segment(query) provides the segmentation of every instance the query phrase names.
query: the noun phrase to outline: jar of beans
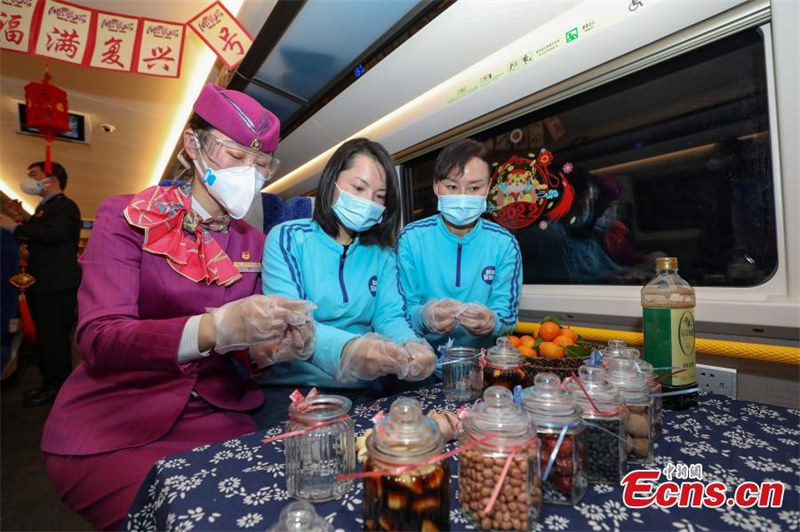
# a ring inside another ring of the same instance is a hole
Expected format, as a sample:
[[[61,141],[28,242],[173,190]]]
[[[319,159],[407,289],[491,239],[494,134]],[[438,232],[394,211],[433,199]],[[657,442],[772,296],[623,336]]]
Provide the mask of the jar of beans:
[[[478,530],[513,531],[531,531],[538,521],[541,508],[541,484],[538,472],[538,442],[527,412],[513,402],[513,393],[502,386],[491,386],[484,391],[483,401],[472,408],[463,422],[464,431],[459,441],[461,447],[472,445],[477,441],[483,441],[478,445],[467,449],[459,455],[459,497],[461,509]]]
[[[520,351],[513,347],[511,339],[507,337],[501,337],[496,340],[496,345],[488,350],[483,363],[483,383],[484,389],[493,386],[503,386],[512,391],[516,385],[526,386],[525,358],[521,355]]]
[[[449,529],[450,507],[450,473],[446,460],[431,461],[444,452],[445,441],[435,421],[423,415],[420,404],[414,399],[401,397],[391,405],[389,414],[376,423],[375,430],[366,440],[367,456],[364,466],[364,472],[380,472],[384,474],[365,478],[364,509],[364,531],[398,530],[403,531],[440,531]]]
[[[646,377],[638,368],[634,360],[626,358],[613,358],[607,361],[606,374],[607,380],[617,388],[624,398],[628,413],[624,425],[628,454],[628,463],[650,463],[653,458],[653,448],[652,419],[653,401],[650,395],[650,388],[647,383]]]
[[[606,380],[605,371],[601,366],[584,365],[579,368],[579,382],[573,379],[567,381],[567,389],[576,399],[583,412],[582,416],[585,422],[587,452],[586,463],[588,482],[618,485],[626,471],[627,453],[624,425],[627,414],[624,400],[617,389]]]
[[[662,398],[660,394],[662,393],[662,387],[660,383],[656,382],[657,376],[652,364],[640,359],[636,359],[635,361],[640,371],[645,375],[648,386],[653,397],[652,417],[653,429],[653,441],[659,440],[663,432],[663,415]]]
[[[544,502],[575,505],[584,497],[587,486],[587,478],[585,466],[586,449],[584,425],[581,416],[581,411],[574,396],[562,389],[560,380],[555,374],[545,372],[536,375],[533,387],[524,389],[522,393],[523,405],[536,425],[540,444],[540,467],[542,482],[542,497]]]

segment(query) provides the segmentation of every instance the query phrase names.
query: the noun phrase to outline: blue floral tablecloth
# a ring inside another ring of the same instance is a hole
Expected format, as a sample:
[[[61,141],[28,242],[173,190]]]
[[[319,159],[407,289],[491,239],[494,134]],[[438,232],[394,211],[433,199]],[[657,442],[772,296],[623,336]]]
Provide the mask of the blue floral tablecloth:
[[[673,466],[702,464],[703,482],[724,481],[731,491],[744,481],[783,483],[785,490],[782,508],[660,508],[630,509],[623,504],[621,487],[591,484],[581,503],[574,507],[544,504],[538,529],[555,531],[580,530],[604,531],[629,530],[708,531],[714,530],[800,531],[800,411],[729,399],[722,395],[701,396],[698,408],[682,412],[665,411],[664,436],[656,443],[655,462],[650,468],[664,470]],[[283,446],[281,440],[262,445],[262,438],[282,433],[282,428],[273,428],[168,457],[156,463],[143,483],[130,510],[125,526],[127,530],[224,530],[242,529],[264,530],[275,522],[281,509],[292,500],[285,490]],[[341,531],[362,530],[362,483],[358,481],[343,499],[316,505],[317,512]],[[438,386],[403,394],[419,399],[426,413],[431,409],[456,411],[462,404],[444,400]],[[358,436],[372,425],[371,418],[380,410],[386,411],[395,397],[389,397],[370,404],[356,405],[352,413]],[[457,508],[458,468],[451,464],[452,479],[451,530],[471,530]]]

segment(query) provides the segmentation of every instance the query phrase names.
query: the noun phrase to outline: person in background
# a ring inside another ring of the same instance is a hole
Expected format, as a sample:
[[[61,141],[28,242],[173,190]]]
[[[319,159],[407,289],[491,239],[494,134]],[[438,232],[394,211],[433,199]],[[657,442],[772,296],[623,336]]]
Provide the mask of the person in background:
[[[81,281],[81,272],[78,262],[78,246],[81,224],[81,215],[77,204],[64,194],[68,179],[67,171],[59,163],[52,163],[52,173],[46,175],[44,161],[29,165],[27,177],[20,182],[21,189],[27,194],[42,197],[33,215],[20,223],[10,216],[0,214],[0,227],[9,230],[21,242],[26,244],[29,252],[27,272],[37,280],[26,292],[38,338],[37,363],[43,379],[39,388],[23,392],[23,406],[37,406],[51,403],[72,370],[72,348],[71,331],[75,320],[78,287]],[[25,219],[20,202],[15,202],[8,206],[15,218]]]
[[[514,236],[501,226],[481,217],[487,207],[490,170],[483,144],[470,139],[462,139],[442,149],[434,164],[433,189],[438,198],[439,214],[408,224],[399,236],[397,249],[400,284],[408,303],[407,312],[416,331],[424,336],[435,348],[446,345],[485,347],[494,344],[496,337],[513,332],[517,322],[522,276],[520,249]]]
[[[392,159],[383,146],[364,138],[356,138],[343,143],[328,161],[321,175],[312,219],[289,221],[276,226],[269,233],[264,250],[263,293],[310,300],[315,304],[314,318],[318,333],[315,353],[308,361],[274,365],[258,377],[262,384],[287,386],[286,392],[268,389],[267,393],[284,394],[269,401],[270,405],[282,400],[288,406],[288,393],[297,385],[351,390],[357,394],[376,378],[392,374],[406,381],[418,381],[430,376],[434,369],[436,357],[426,341],[418,339],[404,315],[404,302],[398,289],[394,248],[400,223],[400,202],[397,177]],[[286,418],[285,410],[258,412],[256,419],[262,427]]]
[[[60,498],[98,529],[118,529],[144,477],[158,459],[205,444],[239,436],[257,429],[248,412],[260,406],[264,396],[252,380],[241,377],[252,367],[308,356],[314,336],[307,303],[260,294],[260,258],[265,236],[242,219],[256,192],[275,172],[278,162],[272,155],[278,144],[279,120],[250,96],[207,84],[194,105],[195,114],[183,136],[184,149],[196,171],[186,188],[153,186],[135,195],[109,197],[100,205],[89,243],[81,258],[83,281],[78,294],[80,312],[75,340],[83,359],[61,389],[43,430],[42,447],[48,474]]]

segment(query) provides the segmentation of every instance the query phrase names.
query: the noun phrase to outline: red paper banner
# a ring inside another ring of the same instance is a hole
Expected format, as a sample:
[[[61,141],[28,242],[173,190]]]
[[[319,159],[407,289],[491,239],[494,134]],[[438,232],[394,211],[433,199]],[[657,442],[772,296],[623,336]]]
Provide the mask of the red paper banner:
[[[85,64],[86,53],[90,42],[93,16],[93,11],[58,0],[45,0],[44,8],[42,14],[36,41],[35,54],[76,64]]]
[[[164,77],[179,77],[185,33],[185,28],[184,24],[178,24],[152,19],[144,18],[138,52],[138,60],[134,71],[138,73]]]
[[[234,69],[242,60],[254,41],[247,31],[224,6],[221,2],[217,1],[187,23],[195,32],[218,56],[228,69]]]
[[[253,42],[252,37],[220,1],[216,1],[186,24],[140,17],[135,17],[83,7],[61,0],[0,0],[0,49],[32,54],[89,67],[172,78],[179,78],[187,24],[212,49],[229,69],[234,69],[243,59]]]
[[[142,24],[141,20],[137,17],[127,17],[112,13],[98,11],[93,50],[89,66],[97,68],[128,72],[132,71],[134,59],[134,53],[137,49],[137,43],[138,31]]]
[[[8,50],[26,53],[30,52],[32,37],[34,16],[39,0],[1,0],[0,5],[0,48]]]

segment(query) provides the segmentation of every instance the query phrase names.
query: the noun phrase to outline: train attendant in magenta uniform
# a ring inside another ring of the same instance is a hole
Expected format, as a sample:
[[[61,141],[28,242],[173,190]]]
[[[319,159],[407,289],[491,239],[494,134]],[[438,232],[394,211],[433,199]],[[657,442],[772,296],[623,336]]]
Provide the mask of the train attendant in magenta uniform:
[[[363,138],[348,140],[338,148],[323,169],[316,197],[313,218],[286,222],[275,227],[269,233],[264,250],[263,293],[311,300],[316,306],[314,317],[317,332],[316,349],[312,357],[304,362],[292,362],[272,366],[259,376],[260,382],[275,385],[363,389],[369,381],[385,375],[395,375],[403,380],[416,381],[428,377],[435,368],[435,355],[426,341],[417,338],[404,313],[404,302],[399,291],[394,249],[400,223],[400,202],[397,176],[391,157],[382,145]]]
[[[397,251],[401,286],[408,304],[408,314],[417,332],[425,336],[436,349],[450,341],[457,346],[490,346],[498,336],[511,333],[516,326],[522,277],[520,250],[515,237],[501,226],[481,217],[486,209],[490,175],[490,168],[483,145],[473,140],[464,139],[445,147],[435,160],[433,190],[438,197],[439,214],[408,224],[400,234]]]
[[[314,332],[306,302],[261,295],[260,262],[265,235],[242,220],[255,194],[278,167],[272,154],[279,140],[279,120],[248,95],[207,84],[194,106],[195,115],[183,137],[185,150],[197,171],[185,190],[175,187],[151,187],[136,195],[110,197],[101,203],[87,248],[82,257],[83,279],[78,296],[80,314],[75,338],[83,360],[62,387],[43,430],[42,447],[48,474],[62,500],[98,529],[118,529],[145,475],[158,459],[211,442],[236,437],[257,429],[248,412],[260,406],[264,396],[252,380],[244,380],[234,364],[260,365],[304,356]]]

